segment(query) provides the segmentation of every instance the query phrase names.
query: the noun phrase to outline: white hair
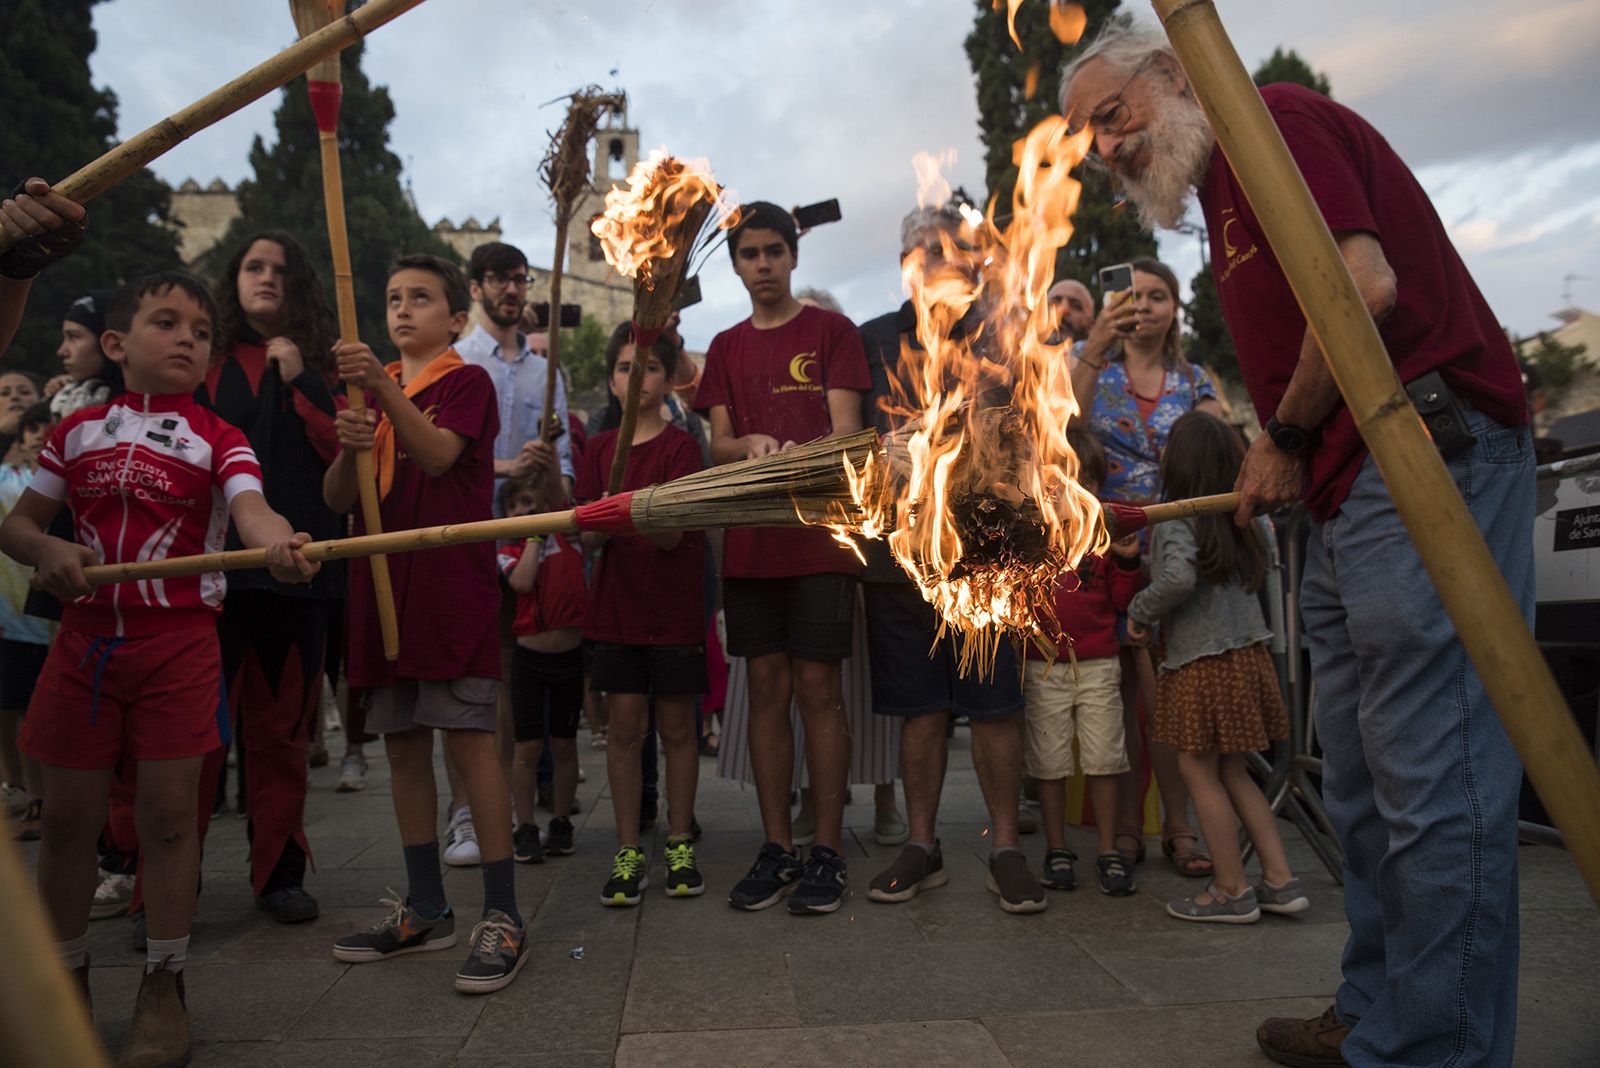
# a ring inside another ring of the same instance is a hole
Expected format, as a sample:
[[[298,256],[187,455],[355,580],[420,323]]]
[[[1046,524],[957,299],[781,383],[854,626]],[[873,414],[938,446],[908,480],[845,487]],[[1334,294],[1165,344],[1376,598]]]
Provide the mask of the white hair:
[[[828,291],[811,287],[807,287],[800,290],[795,294],[795,298],[802,303],[809,303],[826,310],[842,314],[844,309]]]
[[[1071,81],[1086,63],[1097,59],[1129,76],[1135,71],[1148,66],[1159,55],[1168,56],[1177,66],[1177,57],[1164,30],[1157,25],[1125,18],[1107,19],[1098,35],[1066,67],[1061,75],[1059,107],[1064,114]]]
[[[930,230],[958,233],[964,221],[959,211],[953,203],[947,202],[937,206],[924,206],[916,208],[904,217],[901,224],[901,238],[902,254],[907,253],[918,244],[917,236]]]

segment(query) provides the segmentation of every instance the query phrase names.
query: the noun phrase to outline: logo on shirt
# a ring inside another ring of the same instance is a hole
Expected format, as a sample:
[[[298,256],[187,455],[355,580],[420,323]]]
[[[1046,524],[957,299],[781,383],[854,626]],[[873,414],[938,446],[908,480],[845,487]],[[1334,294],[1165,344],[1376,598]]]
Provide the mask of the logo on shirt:
[[[822,392],[817,379],[819,363],[815,350],[797,354],[788,362],[788,373],[792,383],[774,387],[773,393],[804,392]]]
[[[1235,236],[1243,233],[1243,226],[1234,208],[1223,209],[1221,232],[1225,264],[1217,279],[1219,287],[1227,282],[1234,270],[1256,257],[1259,253],[1259,245],[1251,239],[1248,249],[1241,250],[1235,242]],[[1243,234],[1244,239],[1248,239],[1248,234]]]
[[[103,428],[105,433],[110,436],[115,436],[120,426],[120,415],[113,415],[104,421]]]

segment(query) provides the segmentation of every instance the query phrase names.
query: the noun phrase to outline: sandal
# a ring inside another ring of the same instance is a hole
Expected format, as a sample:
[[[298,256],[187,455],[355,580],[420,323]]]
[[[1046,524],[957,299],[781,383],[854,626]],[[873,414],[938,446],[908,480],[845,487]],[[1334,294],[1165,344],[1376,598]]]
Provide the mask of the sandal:
[[[1181,875],[1192,878],[1209,878],[1215,873],[1211,856],[1200,847],[1198,835],[1189,827],[1180,826],[1166,830],[1163,836],[1162,852],[1172,863],[1176,871]],[[1180,851],[1175,844],[1179,839],[1188,839],[1191,843],[1189,848]]]
[[[1114,840],[1117,844],[1117,850],[1130,867],[1146,860],[1146,845],[1142,835],[1137,828],[1124,828],[1116,831]],[[1136,841],[1136,849],[1132,851],[1124,850],[1120,845],[1122,839],[1130,839]]]

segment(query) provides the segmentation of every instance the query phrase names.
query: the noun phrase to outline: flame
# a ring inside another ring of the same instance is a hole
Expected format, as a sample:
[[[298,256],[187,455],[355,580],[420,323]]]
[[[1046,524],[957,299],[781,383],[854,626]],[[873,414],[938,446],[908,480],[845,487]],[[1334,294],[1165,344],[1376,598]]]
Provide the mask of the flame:
[[[1049,21],[1051,29],[1060,42],[1067,45],[1073,45],[1082,37],[1087,25],[1087,15],[1082,5],[1071,0],[1052,0],[1050,6]]]
[[[1069,135],[1064,117],[1043,120],[1018,146],[1019,175],[1006,225],[968,207],[958,228],[935,230],[903,260],[903,276],[917,314],[917,347],[905,346],[887,410],[904,424],[889,441],[885,458],[870,456],[858,469],[847,463],[852,498],[864,517],[853,528],[867,537],[885,530],[892,553],[958,640],[963,671],[989,668],[1004,635],[1032,639],[1053,653],[1060,632],[1054,617],[1054,591],[1059,575],[1108,545],[1098,501],[1077,482],[1078,462],[1067,441],[1066,427],[1080,409],[1071,389],[1068,345],[1050,342],[1056,326],[1047,298],[1058,250],[1068,242],[1081,185],[1069,175],[1091,147],[1089,131]],[[938,205],[950,194],[934,158],[923,153],[913,163],[919,177],[919,204]]]
[[[605,212],[594,220],[590,228],[599,239],[606,261],[623,276],[636,279],[639,288],[654,290],[661,261],[667,261],[697,239],[701,228],[695,225],[693,233],[683,233],[685,220],[702,204],[711,204],[717,229],[732,227],[738,214],[733,194],[720,188],[706,159],[679,159],[660,146],[635,165],[624,186],[615,186],[605,196]]]

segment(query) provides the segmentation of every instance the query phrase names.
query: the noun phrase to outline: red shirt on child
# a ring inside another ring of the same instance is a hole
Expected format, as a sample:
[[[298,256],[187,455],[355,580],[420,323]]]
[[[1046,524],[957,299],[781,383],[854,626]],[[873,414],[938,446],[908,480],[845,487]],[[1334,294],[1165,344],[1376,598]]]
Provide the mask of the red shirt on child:
[[[774,329],[757,329],[748,319],[718,334],[710,346],[695,405],[703,414],[719,404],[727,407],[735,436],[761,434],[801,444],[833,433],[826,394],[831,388],[868,392],[872,384],[859,331],[844,315],[806,305],[794,319]],[[790,577],[822,573],[859,574],[861,565],[853,553],[821,528],[745,528],[726,531],[723,576],[738,578]]]
[[[384,658],[369,561],[353,558],[349,575],[350,627],[349,683],[359,687],[393,686],[397,679],[446,680],[468,677],[500,678],[498,609],[501,597],[493,542],[482,542],[387,556],[399,626],[400,650],[397,662]],[[461,434],[468,441],[450,470],[433,479],[397,443],[393,482],[380,507],[385,532],[492,519],[494,442],[500,425],[493,381],[482,368],[465,364],[410,398],[435,426]],[[359,507],[355,512],[356,534],[365,532]]]
[[[103,563],[143,561],[222,551],[229,525],[229,505],[240,492],[262,490],[260,466],[243,434],[187,395],[149,395],[129,392],[108,404],[83,409],[69,416],[52,431],[39,457],[39,469],[29,488],[72,509],[77,542],[91,548]],[[227,585],[221,572],[202,575],[105,585],[63,607],[62,625],[93,635],[111,637],[146,636],[186,627],[213,626]]]
[[[519,637],[582,626],[586,595],[583,554],[564,535],[557,533],[536,544],[540,557],[532,591],[517,595],[512,634]],[[499,567],[508,579],[529,548],[524,541],[518,540],[501,546],[498,556]]]
[[[1070,637],[1074,654],[1079,660],[1118,656],[1120,645],[1117,633],[1117,616],[1126,610],[1138,588],[1140,575],[1136,560],[1131,567],[1121,566],[1112,556],[1085,556],[1076,571],[1064,573],[1056,582],[1055,607],[1063,647],[1057,659],[1067,660],[1066,643]],[[1027,643],[1027,659],[1044,660],[1044,655],[1031,643]]]
[[[643,536],[613,536],[603,547],[590,589],[583,631],[586,640],[638,646],[700,646],[705,640],[704,592],[705,537],[702,531],[687,531],[673,549],[662,551]],[[639,489],[704,470],[703,456],[693,436],[670,424],[656,437],[628,450],[623,490]],[[581,503],[603,497],[616,448],[616,429],[593,436],[586,444],[573,493]]]

